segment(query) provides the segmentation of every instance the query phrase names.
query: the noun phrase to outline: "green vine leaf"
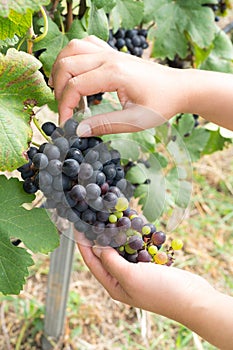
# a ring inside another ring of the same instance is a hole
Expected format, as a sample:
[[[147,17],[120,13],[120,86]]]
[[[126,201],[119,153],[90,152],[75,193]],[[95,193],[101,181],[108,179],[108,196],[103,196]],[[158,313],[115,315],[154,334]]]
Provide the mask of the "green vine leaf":
[[[43,70],[46,76],[49,77],[54,62],[58,54],[59,54],[63,47],[67,45],[69,41],[68,37],[67,37],[66,33],[61,32],[56,24],[49,17],[48,20],[48,32],[45,38],[39,42],[35,44],[33,48],[34,52],[40,50],[45,50],[39,57],[39,58],[43,65]],[[42,18],[37,22],[38,26],[43,26],[44,23]]]
[[[126,0],[116,0],[116,5],[113,9],[111,15],[112,15],[114,31],[118,31],[117,30],[120,26],[127,29],[131,29],[136,26],[142,21],[143,17],[144,5],[142,1]]]
[[[5,56],[0,53],[0,73],[1,77],[0,84],[0,142],[1,146],[0,155],[0,171],[12,171],[21,165],[26,162],[24,155],[32,136],[32,131],[30,126],[30,122],[32,111],[28,106],[41,106],[54,100],[54,97],[45,82],[43,76],[38,70],[41,66],[40,62],[35,58],[27,53],[20,52],[12,48],[7,51]]]
[[[48,5],[50,2],[50,0],[9,0],[5,1],[4,0],[0,1],[0,16],[5,17],[9,16],[10,10],[13,10],[21,14],[25,14],[28,8],[29,9],[33,11],[38,11],[40,8],[40,6]]]
[[[4,294],[19,294],[22,288],[25,283],[25,279],[29,274],[28,267],[33,266],[33,261],[30,254],[23,248],[15,247],[10,241],[7,235],[1,232],[0,235],[0,292]]]
[[[109,34],[108,23],[108,19],[105,12],[103,8],[98,9],[93,3],[91,3],[91,7],[89,12],[88,23],[87,31],[89,35],[95,35],[101,39],[107,41]]]
[[[213,42],[213,47],[208,56],[202,63],[199,67],[201,69],[211,70],[224,72],[227,73],[233,73],[233,48],[232,43],[230,39],[225,32],[221,30],[217,33],[215,38]]]
[[[29,28],[30,28],[32,19],[32,12],[31,10],[27,10],[25,14],[20,14],[13,10],[10,10],[10,12],[8,18],[0,17],[0,39],[3,40],[8,39],[14,37],[14,35],[23,36],[24,36]]]
[[[19,239],[24,242],[25,246],[29,249],[34,252],[48,253],[57,247],[59,243],[59,238],[56,227],[52,222],[46,210],[42,208],[36,208],[29,210],[25,209],[22,205],[31,201],[36,197],[25,193],[22,186],[22,182],[15,178],[7,179],[3,174],[0,178],[0,195],[2,199],[0,205],[0,210],[1,214],[0,221],[0,232],[5,234],[10,238],[14,238]]]
[[[21,181],[15,178],[7,179],[4,175],[0,175],[0,194],[1,198],[0,209],[1,213],[0,222],[0,292],[7,294],[18,294],[22,288],[26,278],[29,274],[28,267],[34,264],[29,252],[24,248],[16,247],[11,243],[11,239],[20,239],[29,250],[35,252],[48,253],[55,249],[59,244],[59,237],[56,229],[45,209],[39,208],[28,210],[23,207],[23,203],[30,203],[35,199],[35,195],[30,195],[24,192]]]
[[[177,53],[181,58],[185,58],[188,53],[188,43],[190,41],[202,48],[208,48],[214,39],[215,33],[215,28],[213,11],[209,8],[205,6],[202,6],[202,1],[196,1],[194,2],[190,0],[186,1],[178,0],[175,2],[171,0],[163,0],[154,5],[153,12],[153,17],[156,22],[157,28],[150,31],[150,36],[154,36],[154,42],[153,55],[156,57],[173,59]]]

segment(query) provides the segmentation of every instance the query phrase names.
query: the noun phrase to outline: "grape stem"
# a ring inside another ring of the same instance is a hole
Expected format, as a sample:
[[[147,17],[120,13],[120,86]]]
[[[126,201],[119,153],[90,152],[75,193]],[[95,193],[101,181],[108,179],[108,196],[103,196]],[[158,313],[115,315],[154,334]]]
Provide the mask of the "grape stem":
[[[40,125],[39,124],[38,119],[35,117],[33,117],[33,121],[35,125],[44,138],[49,142],[50,142],[50,139],[45,133],[42,129]]]
[[[44,22],[44,29],[42,34],[33,39],[33,43],[36,43],[40,41],[47,35],[48,31],[48,19],[45,11],[43,7],[41,6],[40,5],[40,9]]]

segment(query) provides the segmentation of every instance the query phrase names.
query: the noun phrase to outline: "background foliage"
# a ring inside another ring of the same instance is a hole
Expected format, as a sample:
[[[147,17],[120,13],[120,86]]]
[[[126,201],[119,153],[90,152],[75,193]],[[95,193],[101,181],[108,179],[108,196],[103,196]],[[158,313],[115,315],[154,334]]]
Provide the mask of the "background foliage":
[[[56,112],[56,105],[52,92],[47,84],[53,63],[61,49],[71,40],[93,34],[107,41],[110,28],[114,33],[120,28],[131,29],[135,27],[148,29],[148,39],[150,43],[149,53],[150,59],[176,67],[216,70],[233,74],[233,48],[230,36],[216,23],[216,15],[208,4],[213,5],[217,4],[218,0],[162,0],[158,1],[148,0],[82,0],[52,1],[42,0],[24,1],[23,7],[20,0],[14,1],[0,1],[0,103],[0,118],[1,122],[0,139],[1,148],[0,155],[0,170],[12,172],[26,162],[26,151],[33,140],[32,121],[37,118],[33,109],[47,104]],[[222,149],[232,141],[232,137],[219,128],[209,128],[204,123],[196,128],[192,115],[174,116],[170,124],[151,130],[147,130],[137,134],[111,135],[112,146],[121,151],[124,165],[129,161],[134,163],[128,172],[127,177],[135,187],[134,195],[139,198],[139,202],[142,206],[144,215],[151,221],[158,221],[161,214],[166,211],[168,215],[168,226],[178,211],[184,214],[189,202],[192,189],[192,164],[202,156]],[[28,211],[23,207],[23,203],[33,202],[34,196],[27,196],[23,193],[21,181],[3,173],[0,177],[0,190],[3,198],[0,216],[0,293],[19,293],[28,272],[28,267],[33,263],[30,255],[30,251],[47,253],[55,248],[59,242],[55,227],[44,209],[34,208]],[[107,96],[101,105],[92,107],[93,114],[109,109],[119,108],[119,104],[110,102]],[[10,242],[15,239],[23,240],[25,248],[14,247]],[[217,16],[225,16],[233,1],[226,1],[226,9]],[[15,273],[16,260],[21,267],[21,274]],[[139,158],[150,163],[150,168],[139,162]],[[15,226],[16,212],[19,220]]]

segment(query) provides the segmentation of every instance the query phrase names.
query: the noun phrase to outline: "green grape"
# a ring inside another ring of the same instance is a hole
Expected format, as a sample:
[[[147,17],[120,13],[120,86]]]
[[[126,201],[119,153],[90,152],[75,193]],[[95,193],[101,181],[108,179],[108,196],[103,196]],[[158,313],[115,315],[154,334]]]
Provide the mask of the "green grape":
[[[119,218],[123,217],[123,212],[121,211],[117,211],[113,213],[117,218],[117,219],[121,219]]]
[[[181,250],[183,246],[183,243],[181,239],[173,239],[171,243],[171,246],[173,250]]]
[[[146,235],[150,234],[151,230],[149,226],[146,225],[142,227],[142,234],[145,235]]]
[[[153,255],[157,254],[158,250],[157,246],[153,245],[150,245],[147,250],[148,250],[148,251],[151,256],[155,256]]]
[[[139,216],[135,214],[134,214],[129,217],[131,221],[134,217],[135,218]]]
[[[116,223],[117,221],[117,216],[113,214],[112,213],[109,217],[109,222],[112,223]]]
[[[155,255],[154,254],[153,259],[155,263],[163,265],[167,263],[168,261],[168,257],[166,253],[164,252],[160,252],[160,251]]]
[[[124,197],[120,197],[120,199],[119,197],[115,206],[116,211],[124,211],[128,208],[129,204],[128,200]]]
[[[125,252],[129,254],[133,254],[137,252],[134,248],[133,250],[128,244],[126,245],[125,246]]]

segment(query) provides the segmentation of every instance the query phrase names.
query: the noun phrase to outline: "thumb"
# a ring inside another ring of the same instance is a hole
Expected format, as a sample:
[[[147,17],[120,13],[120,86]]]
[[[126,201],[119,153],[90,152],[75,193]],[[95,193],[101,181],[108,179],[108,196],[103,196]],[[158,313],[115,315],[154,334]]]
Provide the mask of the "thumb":
[[[121,256],[119,254],[116,250],[110,247],[106,247],[94,246],[92,248],[94,254],[100,259],[103,266],[108,273],[117,280],[121,284],[125,282],[125,278],[127,278],[128,274],[129,266],[133,266]]]
[[[108,113],[96,115],[92,117],[87,118],[80,123],[77,129],[78,136],[83,137],[98,136],[106,134],[115,134],[120,133],[135,132],[140,131],[160,125],[167,121],[162,115],[157,112],[143,106],[138,105],[130,103],[127,103],[125,109]]]

